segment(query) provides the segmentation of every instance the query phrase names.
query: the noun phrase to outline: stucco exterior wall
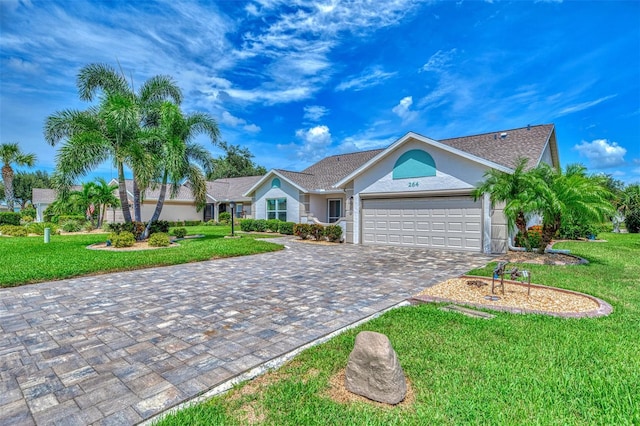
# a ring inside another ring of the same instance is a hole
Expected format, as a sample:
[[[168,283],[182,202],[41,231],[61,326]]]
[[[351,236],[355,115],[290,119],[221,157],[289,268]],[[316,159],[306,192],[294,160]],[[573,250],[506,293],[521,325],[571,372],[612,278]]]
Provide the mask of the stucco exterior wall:
[[[497,204],[490,212],[491,220],[491,253],[505,253],[508,248],[507,240],[508,238],[508,232],[507,221],[504,212],[504,203]]]
[[[354,192],[362,194],[378,193],[417,192],[471,189],[482,179],[487,167],[467,159],[452,154],[441,149],[430,146],[418,141],[408,141],[377,164],[359,176],[354,181]],[[419,149],[428,152],[434,160],[436,167],[436,176],[431,176],[418,178],[398,179],[394,180],[392,176],[394,166],[399,157],[406,152],[414,149]]]
[[[271,188],[271,178],[265,184],[257,188],[255,192],[254,212],[253,212],[255,219],[266,219],[266,200],[273,198],[287,198],[287,221],[299,223],[300,221],[300,197],[299,190],[290,184],[286,180],[282,179],[280,188]]]

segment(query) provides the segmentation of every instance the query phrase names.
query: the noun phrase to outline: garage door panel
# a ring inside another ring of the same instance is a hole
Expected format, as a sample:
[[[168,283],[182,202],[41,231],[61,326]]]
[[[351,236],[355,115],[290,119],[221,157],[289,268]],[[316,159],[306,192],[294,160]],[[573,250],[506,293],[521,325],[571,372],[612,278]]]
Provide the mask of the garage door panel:
[[[463,228],[463,223],[461,222],[449,222],[448,225],[448,231],[451,232],[462,232]]]
[[[482,246],[482,212],[480,202],[475,202],[469,197],[425,197],[427,198],[395,199],[364,199],[362,204],[363,230],[363,244],[385,244],[443,249],[480,251]]]

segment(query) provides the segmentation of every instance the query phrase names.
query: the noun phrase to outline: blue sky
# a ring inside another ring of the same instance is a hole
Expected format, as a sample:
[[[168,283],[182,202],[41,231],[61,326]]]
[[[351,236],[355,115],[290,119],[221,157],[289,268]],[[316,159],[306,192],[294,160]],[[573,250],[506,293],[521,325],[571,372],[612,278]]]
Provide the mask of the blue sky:
[[[265,0],[202,2],[173,0],[164,2],[0,0],[0,143],[19,142],[24,151],[38,154],[37,169],[53,171],[56,151],[44,142],[42,128],[47,115],[66,108],[85,109],[91,104],[79,101],[74,81],[80,68],[90,63],[119,64],[135,85],[158,73],[173,76],[184,91],[183,111],[206,111],[218,120],[223,140],[251,149],[257,163],[269,168],[302,169],[324,156],[387,146],[410,130],[437,139],[509,129],[534,124],[555,123],[562,165],[581,162],[592,172],[605,172],[628,183],[640,181],[640,1],[535,1],[331,1],[315,2]],[[111,177],[114,173],[108,163],[91,175]],[[211,146],[212,153],[217,156],[221,150]]]

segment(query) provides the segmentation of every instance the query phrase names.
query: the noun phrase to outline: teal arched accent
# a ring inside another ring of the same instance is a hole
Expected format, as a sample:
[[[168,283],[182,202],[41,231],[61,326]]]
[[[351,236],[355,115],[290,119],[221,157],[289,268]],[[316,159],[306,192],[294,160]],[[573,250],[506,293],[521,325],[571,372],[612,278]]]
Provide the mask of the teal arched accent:
[[[394,165],[392,179],[417,178],[421,177],[436,176],[436,166],[434,161],[430,154],[422,150],[417,149],[408,151],[401,155]]]
[[[271,187],[274,188],[280,188],[281,186],[281,182],[279,178],[274,178],[271,183]]]

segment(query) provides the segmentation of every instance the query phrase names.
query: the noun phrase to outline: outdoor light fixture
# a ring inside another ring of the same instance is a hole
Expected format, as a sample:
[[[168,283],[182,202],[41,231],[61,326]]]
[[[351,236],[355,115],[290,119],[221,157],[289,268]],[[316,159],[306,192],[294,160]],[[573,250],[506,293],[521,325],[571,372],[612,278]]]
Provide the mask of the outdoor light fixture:
[[[232,201],[228,204],[230,205],[231,213],[231,236],[234,237],[234,221],[235,209],[236,203],[233,201]]]

